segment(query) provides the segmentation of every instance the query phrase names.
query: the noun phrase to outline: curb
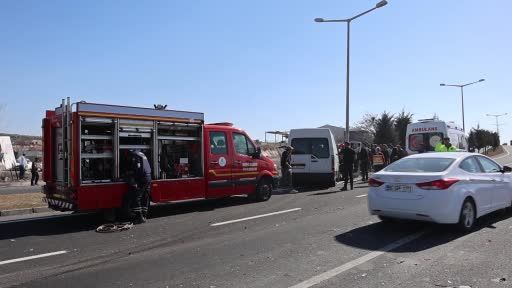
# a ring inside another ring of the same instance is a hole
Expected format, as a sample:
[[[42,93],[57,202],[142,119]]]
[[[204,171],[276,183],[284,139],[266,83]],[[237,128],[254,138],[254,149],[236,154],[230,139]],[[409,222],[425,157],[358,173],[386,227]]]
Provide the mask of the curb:
[[[14,216],[38,213],[48,212],[53,211],[47,207],[34,207],[32,208],[23,208],[19,209],[1,210],[0,213],[0,217],[3,216]]]

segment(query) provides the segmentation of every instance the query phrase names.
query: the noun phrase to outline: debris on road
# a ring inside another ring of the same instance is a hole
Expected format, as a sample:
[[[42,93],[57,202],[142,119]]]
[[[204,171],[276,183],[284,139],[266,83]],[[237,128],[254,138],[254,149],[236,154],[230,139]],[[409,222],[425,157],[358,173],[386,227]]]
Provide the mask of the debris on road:
[[[498,283],[502,283],[507,281],[505,277],[501,277],[503,278],[498,278],[492,279],[492,281]]]
[[[100,226],[96,229],[96,232],[101,233],[106,233],[119,232],[131,229],[134,226],[133,223],[129,222],[124,222],[126,223],[118,223],[104,224]]]

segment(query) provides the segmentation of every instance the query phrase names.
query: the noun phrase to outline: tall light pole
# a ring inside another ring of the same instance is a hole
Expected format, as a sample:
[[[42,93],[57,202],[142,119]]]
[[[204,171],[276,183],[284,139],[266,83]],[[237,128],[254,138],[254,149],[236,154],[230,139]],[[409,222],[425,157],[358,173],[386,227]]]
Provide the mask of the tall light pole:
[[[496,124],[495,124],[497,129],[497,133],[498,135],[500,134],[499,131],[499,124],[500,126],[498,119],[499,117],[504,116],[509,114],[507,113],[503,113],[505,114],[486,114],[486,116],[491,116],[496,118]]]
[[[444,86],[459,87],[461,92],[462,108],[462,118],[463,130],[465,133],[465,128],[464,109],[464,94],[463,88],[470,85],[481,82],[485,81],[485,79],[480,79],[480,80],[469,83],[463,84],[447,84],[441,83],[440,86]]]
[[[351,21],[356,19],[374,10],[383,7],[389,3],[385,0],[384,0],[377,3],[373,8],[359,14],[350,18],[338,20],[328,20],[321,18],[315,18],[314,21],[319,23],[330,22],[340,22],[347,23],[347,36],[346,59],[347,57],[346,64],[346,110],[345,141],[349,141],[349,99],[349,82],[350,76],[349,78],[350,62],[350,25]]]

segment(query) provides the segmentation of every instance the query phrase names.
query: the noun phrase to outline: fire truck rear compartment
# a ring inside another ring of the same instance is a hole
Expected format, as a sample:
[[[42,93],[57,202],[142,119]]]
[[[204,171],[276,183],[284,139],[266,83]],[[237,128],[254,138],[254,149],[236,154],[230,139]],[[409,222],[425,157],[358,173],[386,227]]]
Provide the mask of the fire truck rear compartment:
[[[116,208],[121,206],[123,197],[128,188],[124,180],[128,167],[127,154],[128,150],[138,150],[145,154],[151,166],[153,183],[151,187],[151,192],[157,202],[189,198],[192,189],[197,190],[197,195],[204,195],[203,146],[203,125],[204,117],[202,113],[174,111],[168,110],[164,111],[142,108],[85,103],[81,102],[77,103],[77,110],[73,112],[68,99],[68,105],[64,103],[54,111],[48,111],[43,124],[45,139],[45,150],[52,153],[45,153],[47,166],[52,172],[46,174],[45,194],[50,207],[56,210],[90,210],[108,208]],[[171,180],[171,182],[162,182],[158,180]]]

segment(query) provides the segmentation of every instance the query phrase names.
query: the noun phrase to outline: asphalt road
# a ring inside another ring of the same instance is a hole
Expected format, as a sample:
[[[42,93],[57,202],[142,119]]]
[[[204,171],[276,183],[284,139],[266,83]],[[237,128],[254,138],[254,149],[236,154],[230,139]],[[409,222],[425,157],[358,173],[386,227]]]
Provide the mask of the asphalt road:
[[[148,222],[123,232],[107,234],[96,233],[95,228],[103,222],[94,214],[80,215],[49,213],[39,215],[35,218],[17,217],[0,217],[0,287],[261,287],[457,287],[463,285],[471,287],[512,287],[512,251],[509,247],[512,234],[512,211],[500,211],[482,219],[476,231],[466,235],[455,232],[452,226],[406,222],[387,224],[368,214],[366,203],[367,186],[359,182],[353,191],[340,192],[339,187],[326,190],[312,190],[299,193],[274,195],[267,203],[252,203],[241,197],[212,201],[153,206]],[[512,151],[506,147],[508,154],[495,158],[502,164],[512,164]]]
[[[379,287],[447,287],[461,285],[473,287],[510,287],[512,280],[512,250],[509,243],[512,232],[512,212],[499,212],[485,218],[477,231],[464,236],[453,231],[453,227],[413,223],[385,224],[367,213],[366,200],[367,187],[360,183],[354,191],[340,192],[336,189],[308,191],[295,194],[274,195],[267,203],[251,203],[242,197],[213,201],[155,206],[147,223],[119,233],[100,234],[93,231],[102,221],[95,215],[46,216],[39,219],[10,219],[0,221],[0,287],[282,287]],[[283,213],[231,223],[225,222],[279,211]],[[7,260],[53,253],[45,257],[13,262]]]
[[[504,148],[505,152],[505,154],[499,155],[498,156],[494,158],[499,164],[504,165],[512,166],[512,146],[506,145],[505,146],[501,146]]]

